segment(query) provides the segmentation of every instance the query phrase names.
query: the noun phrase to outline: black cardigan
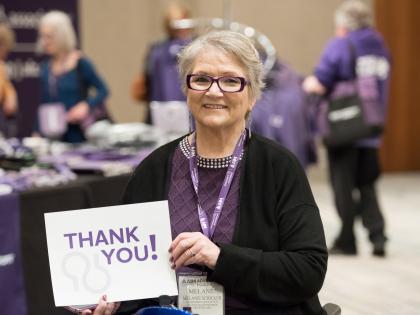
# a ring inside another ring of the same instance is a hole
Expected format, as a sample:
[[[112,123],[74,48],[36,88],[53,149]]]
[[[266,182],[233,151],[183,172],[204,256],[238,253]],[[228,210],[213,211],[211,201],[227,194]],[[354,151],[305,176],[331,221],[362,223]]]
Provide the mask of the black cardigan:
[[[208,278],[223,285],[226,291],[250,302],[253,306],[253,311],[239,314],[256,314],[260,315],[283,314],[297,315],[324,314],[318,299],[317,294],[322,286],[327,267],[327,252],[321,219],[304,171],[297,160],[290,152],[271,141],[254,134],[247,142],[243,161],[244,165],[241,169],[240,202],[232,244],[219,244],[221,251],[214,271],[210,272]],[[144,160],[133,173],[124,194],[123,203],[134,203],[155,201],[168,199],[173,154],[180,140],[178,139],[157,149]],[[132,303],[123,303],[121,312]]]

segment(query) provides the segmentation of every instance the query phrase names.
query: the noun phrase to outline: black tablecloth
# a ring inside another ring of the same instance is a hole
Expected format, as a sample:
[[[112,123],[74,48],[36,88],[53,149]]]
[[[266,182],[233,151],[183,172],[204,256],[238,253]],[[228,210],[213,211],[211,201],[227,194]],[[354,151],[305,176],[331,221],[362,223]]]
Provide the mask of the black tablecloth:
[[[111,177],[108,178],[93,176],[84,176],[71,184],[48,188],[30,190],[21,194],[21,245],[24,277],[29,315],[70,314],[64,308],[55,308],[50,275],[44,219],[44,213],[115,205],[119,203],[124,189],[129,177],[128,175]]]

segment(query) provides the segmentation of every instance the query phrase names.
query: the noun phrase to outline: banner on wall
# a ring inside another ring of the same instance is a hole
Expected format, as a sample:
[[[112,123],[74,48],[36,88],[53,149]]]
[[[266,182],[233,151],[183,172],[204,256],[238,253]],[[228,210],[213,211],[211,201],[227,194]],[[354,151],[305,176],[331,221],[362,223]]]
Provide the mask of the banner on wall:
[[[0,21],[8,23],[15,32],[16,43],[6,62],[8,73],[16,89],[18,95],[19,109],[16,119],[7,122],[8,124],[15,125],[8,128],[10,136],[17,136],[22,137],[30,135],[33,129],[35,122],[37,108],[41,99],[41,91],[39,78],[40,68],[40,63],[43,58],[36,50],[38,23],[43,14],[51,10],[58,10],[63,11],[70,15],[77,34],[78,26],[78,1],[65,1],[43,0],[32,1],[22,0],[2,0],[0,4]]]

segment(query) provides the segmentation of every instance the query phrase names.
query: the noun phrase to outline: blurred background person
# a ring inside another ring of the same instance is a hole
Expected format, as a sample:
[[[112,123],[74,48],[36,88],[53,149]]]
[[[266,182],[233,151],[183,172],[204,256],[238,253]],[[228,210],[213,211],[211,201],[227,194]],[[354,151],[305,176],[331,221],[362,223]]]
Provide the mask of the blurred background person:
[[[251,126],[252,130],[271,139],[284,146],[294,153],[304,167],[316,161],[316,152],[314,138],[310,123],[310,114],[306,96],[301,86],[302,78],[289,66],[278,59],[273,67],[266,76],[265,81],[265,87],[261,99],[257,101],[257,105],[253,111]]]
[[[171,2],[167,8],[164,17],[164,25],[167,36],[165,40],[156,42],[151,45],[148,51],[144,66],[144,70],[134,81],[132,87],[132,97],[138,101],[146,101],[148,108],[146,122],[150,123],[151,121],[149,104],[153,101],[163,102],[172,101],[185,101],[186,99],[181,89],[181,84],[177,67],[177,55],[182,48],[192,41],[192,30],[188,24],[176,23],[183,19],[187,19],[191,18],[191,12],[187,7],[179,2]]]
[[[16,92],[13,86],[8,77],[7,70],[5,63],[8,54],[14,44],[14,33],[8,25],[4,23],[0,23],[0,132],[4,133],[7,137],[9,134],[8,129],[8,118],[14,116],[17,110],[17,105],[18,105]]]
[[[108,95],[108,89],[104,81],[98,74],[95,68],[89,59],[80,51],[76,49],[76,37],[74,29],[69,16],[66,13],[58,11],[51,11],[43,16],[40,21],[39,30],[39,43],[41,51],[49,57],[41,66],[42,98],[42,102],[41,107],[49,103],[60,103],[64,105],[66,112],[67,129],[60,140],[67,142],[76,143],[86,141],[82,128],[84,121],[88,120],[92,112],[99,107],[104,108],[106,99]],[[91,88],[95,88],[96,92],[94,95],[89,94]]]
[[[357,254],[356,240],[353,228],[356,217],[361,216],[363,224],[369,232],[369,238],[373,245],[373,255],[380,256],[385,256],[385,221],[380,209],[375,188],[375,184],[380,174],[380,167],[378,157],[378,151],[381,141],[381,137],[363,139],[353,144],[337,148],[327,147],[330,178],[336,206],[342,224],[341,229],[330,251],[331,254],[342,254],[353,255]],[[358,76],[368,75],[376,78],[376,87],[381,105],[385,113],[387,104],[389,73],[389,53],[380,34],[372,26],[372,15],[368,6],[361,1],[345,1],[335,12],[335,37],[328,42],[313,75],[307,77],[303,83],[303,87],[306,92],[327,96],[333,92],[337,83],[354,79],[357,71]]]

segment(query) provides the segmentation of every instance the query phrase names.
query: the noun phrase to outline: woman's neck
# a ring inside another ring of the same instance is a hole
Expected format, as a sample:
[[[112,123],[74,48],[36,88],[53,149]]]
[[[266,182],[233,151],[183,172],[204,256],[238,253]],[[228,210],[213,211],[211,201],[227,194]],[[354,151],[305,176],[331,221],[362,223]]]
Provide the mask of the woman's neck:
[[[52,72],[58,75],[63,73],[69,71],[75,67],[80,56],[77,51],[71,50],[73,51],[60,51],[60,52],[56,54],[51,56],[52,60]]]
[[[70,53],[66,51],[61,51],[57,53],[53,55],[52,54],[52,59],[54,63],[59,63],[61,64],[65,62]]]
[[[234,126],[230,128],[218,129],[209,128],[201,126],[197,123],[196,130],[196,146],[197,154],[202,157],[207,158],[219,158],[228,156],[232,155],[236,145],[241,135],[245,128],[245,123]]]

